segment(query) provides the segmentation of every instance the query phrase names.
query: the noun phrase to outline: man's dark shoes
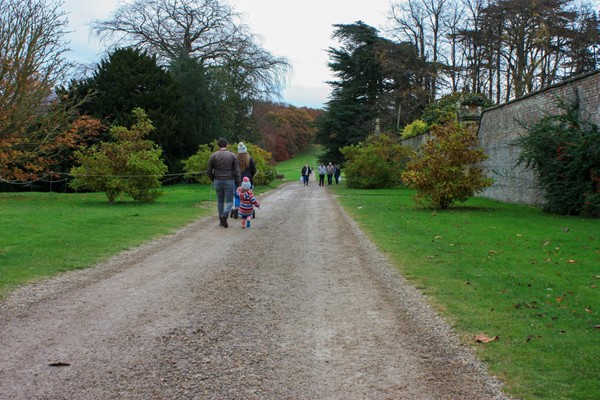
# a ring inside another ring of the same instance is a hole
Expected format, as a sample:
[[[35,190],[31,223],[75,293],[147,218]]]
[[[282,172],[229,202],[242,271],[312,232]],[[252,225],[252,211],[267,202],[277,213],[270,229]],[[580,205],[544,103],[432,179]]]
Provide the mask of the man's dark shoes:
[[[226,216],[224,217],[220,217],[220,226],[223,226],[224,228],[228,228],[227,218]]]

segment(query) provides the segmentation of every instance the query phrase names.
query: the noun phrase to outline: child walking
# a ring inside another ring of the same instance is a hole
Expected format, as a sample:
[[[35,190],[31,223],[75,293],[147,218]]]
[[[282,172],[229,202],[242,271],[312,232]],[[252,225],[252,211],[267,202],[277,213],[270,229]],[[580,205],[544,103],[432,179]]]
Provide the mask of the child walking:
[[[238,214],[241,219],[242,228],[250,228],[254,207],[260,208],[260,203],[256,198],[251,188],[252,186],[248,177],[244,177],[241,186],[237,189],[237,193],[240,199]]]

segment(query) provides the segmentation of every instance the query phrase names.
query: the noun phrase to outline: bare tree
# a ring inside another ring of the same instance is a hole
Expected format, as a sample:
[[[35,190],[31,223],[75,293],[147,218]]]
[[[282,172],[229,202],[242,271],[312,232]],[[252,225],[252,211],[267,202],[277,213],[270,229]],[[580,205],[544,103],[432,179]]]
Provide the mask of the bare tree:
[[[450,92],[457,92],[465,88],[466,84],[465,68],[467,53],[467,49],[460,37],[460,33],[465,27],[466,19],[464,18],[465,8],[464,4],[457,1],[449,3],[449,11],[444,17],[443,24],[444,22],[445,37],[448,48],[448,55],[442,54],[443,62],[446,67],[446,74],[448,75]]]
[[[12,129],[20,129],[28,124],[42,104],[49,99],[56,83],[64,78],[69,66],[62,57],[68,49],[64,38],[67,21],[64,12],[60,11],[63,1],[47,0],[0,0],[0,108],[3,114],[4,125],[2,131],[12,126]]]
[[[422,59],[426,59],[426,54],[425,39],[427,32],[426,20],[427,20],[426,12],[422,4],[417,0],[409,0],[402,3],[392,3],[388,19],[396,24],[391,30],[400,41],[409,41],[416,47],[418,54]]]
[[[401,41],[411,41],[429,66],[431,81],[427,84],[433,100],[439,89],[448,88],[452,91],[463,89],[482,94],[499,102],[508,100],[547,86],[567,76],[593,70],[600,64],[600,20],[592,4],[582,0],[405,0],[401,2],[392,3],[389,17],[392,27],[388,32]]]
[[[262,94],[277,95],[290,67],[288,61],[282,57],[276,57],[261,47],[261,38],[251,33],[243,21],[242,16],[220,0],[135,0],[134,2],[121,5],[107,21],[96,21],[92,23],[92,30],[100,39],[111,42],[115,47],[124,46],[132,46],[146,50],[151,54],[157,54],[160,60],[166,64],[183,54],[187,54],[205,67],[223,68],[235,62],[240,64],[246,79],[243,85],[254,85],[253,90]]]
[[[219,59],[232,50],[235,43],[246,39],[248,35],[239,23],[240,16],[229,7],[218,0],[136,0],[132,3],[122,3],[106,21],[97,20],[92,23],[92,31],[103,41],[112,43],[116,47],[124,47],[131,46],[146,50],[151,54],[156,54],[164,59],[172,60],[183,52],[195,57],[204,64]]]
[[[75,144],[77,133],[72,129],[77,125],[81,126],[81,120],[77,121],[76,109],[54,95],[54,87],[65,78],[70,66],[62,57],[68,49],[65,38],[67,21],[65,14],[61,9],[63,2],[59,0],[0,0],[0,178],[7,180],[24,180],[33,179],[58,162],[61,151]]]
[[[444,37],[444,31],[445,27],[443,21],[448,10],[449,0],[409,0],[402,3],[392,3],[389,18],[396,26],[391,30],[402,41],[408,40],[416,46],[419,53],[422,58],[430,63],[431,69],[431,82],[429,82],[429,87],[431,99],[435,99],[438,89],[438,85],[440,66],[441,50],[447,47],[442,44]]]
[[[480,93],[484,93],[484,86],[482,80],[482,75],[484,60],[483,51],[484,47],[482,43],[481,11],[484,7],[485,0],[461,0],[464,12],[463,16],[464,20],[464,24],[463,28],[459,33],[462,39],[463,47],[465,50],[466,62],[465,69],[468,76],[469,88],[472,92]]]

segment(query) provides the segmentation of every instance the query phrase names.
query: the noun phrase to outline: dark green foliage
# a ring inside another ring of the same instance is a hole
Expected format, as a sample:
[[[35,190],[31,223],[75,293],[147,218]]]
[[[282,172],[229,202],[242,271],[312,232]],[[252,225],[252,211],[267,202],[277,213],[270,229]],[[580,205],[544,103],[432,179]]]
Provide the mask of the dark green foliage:
[[[380,40],[376,29],[361,22],[349,25],[338,25],[333,37],[339,40],[341,45],[339,49],[329,48],[330,59],[329,66],[334,73],[338,80],[329,83],[332,87],[331,101],[328,102],[326,114],[318,122],[317,140],[324,146],[325,151],[320,160],[326,162],[342,162],[342,157],[339,149],[347,145],[357,144],[373,132],[376,115],[375,109],[376,99],[382,88],[382,68],[376,57],[376,44]]]
[[[429,125],[432,125],[441,121],[456,118],[458,108],[457,104],[461,101],[461,93],[451,93],[443,96],[435,102],[433,102],[426,107],[421,117],[422,120]]]
[[[340,40],[340,49],[329,48],[330,59],[329,66],[338,80],[329,82],[332,88],[331,99],[327,104],[326,112],[318,121],[318,130],[316,139],[324,148],[324,153],[319,158],[324,162],[342,162],[340,149],[345,146],[358,144],[370,134],[375,132],[376,121],[379,120],[381,132],[395,131],[400,108],[403,122],[410,116],[409,122],[421,110],[423,97],[418,85],[424,70],[422,63],[411,45],[406,43],[395,43],[379,36],[376,29],[360,21],[349,25],[336,25],[334,38]]]
[[[598,126],[582,119],[577,98],[572,104],[558,99],[558,105],[564,112],[560,114],[546,116],[528,128],[527,135],[519,139],[516,143],[523,148],[518,162],[537,170],[539,182],[545,193],[546,203],[543,208],[549,212],[568,215],[600,216],[600,131]]]
[[[490,107],[494,105],[493,101],[489,99],[484,95],[479,93],[461,93],[460,104],[464,106],[474,105],[475,106],[480,106],[484,108]]]
[[[216,116],[218,112],[216,102],[210,91],[210,79],[204,66],[196,60],[187,54],[182,54],[170,64],[169,70],[175,82],[177,82],[181,92],[182,100],[182,106],[178,113],[182,131],[187,134],[183,138],[185,149],[196,149],[200,143],[208,143],[223,136],[221,124]],[[193,153],[187,152],[183,156],[188,156]]]
[[[423,112],[421,119],[425,122],[430,125],[441,123],[446,120],[456,118],[460,106],[472,105],[479,106],[483,108],[491,107],[494,103],[483,95],[475,93],[451,93],[444,96],[428,105]]]
[[[155,125],[155,129],[148,138],[163,148],[165,160],[171,171],[179,171],[179,160],[189,156],[198,143],[194,131],[187,130],[180,117],[184,111],[184,100],[179,86],[168,72],[157,65],[156,57],[152,57],[135,49],[127,48],[115,50],[107,59],[101,61],[92,77],[83,82],[79,89],[84,93],[91,92],[94,96],[83,107],[82,112],[106,121],[108,125],[116,125],[129,126],[133,123],[131,115],[133,109],[139,107],[145,110]]]
[[[219,122],[218,128],[221,132],[220,136],[228,138],[233,142],[246,141],[259,141],[258,131],[252,118],[252,110],[255,99],[253,89],[252,82],[246,74],[244,69],[244,65],[237,64],[237,61],[232,59],[224,65],[212,67],[208,70],[210,81],[210,88],[214,102],[214,106],[215,116]]]
[[[348,186],[354,188],[372,189],[373,188],[389,188],[397,186],[401,183],[401,173],[408,159],[409,149],[400,145],[397,140],[385,134],[369,136],[365,142],[360,144],[347,146],[341,149],[341,152],[346,159],[345,168],[346,181]]]

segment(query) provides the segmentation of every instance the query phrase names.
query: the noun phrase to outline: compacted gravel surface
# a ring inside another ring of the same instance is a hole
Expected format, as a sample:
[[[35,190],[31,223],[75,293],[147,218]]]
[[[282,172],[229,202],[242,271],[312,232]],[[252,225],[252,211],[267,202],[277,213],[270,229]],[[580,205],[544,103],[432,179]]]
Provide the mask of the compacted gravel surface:
[[[220,228],[216,217],[200,219],[171,235],[120,254],[98,266],[18,289],[0,304],[0,399],[437,399],[505,399],[498,382],[491,378],[469,349],[461,345],[448,325],[434,314],[423,297],[403,279],[337,204],[327,188],[291,182],[261,198],[263,206],[249,229],[241,229],[239,221],[231,219],[229,229]]]

